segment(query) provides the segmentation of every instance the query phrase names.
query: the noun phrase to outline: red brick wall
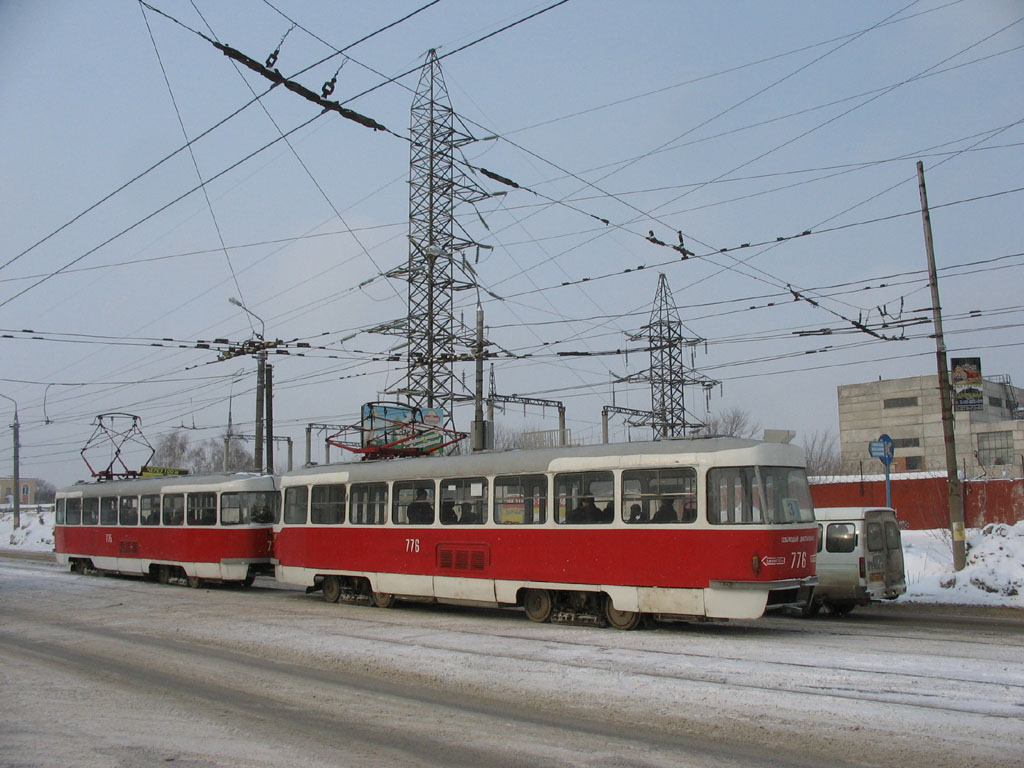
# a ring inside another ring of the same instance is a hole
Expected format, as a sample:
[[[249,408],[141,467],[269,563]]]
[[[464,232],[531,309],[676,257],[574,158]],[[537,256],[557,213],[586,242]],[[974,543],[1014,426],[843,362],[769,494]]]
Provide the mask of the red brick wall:
[[[948,492],[945,478],[926,477],[891,480],[892,505],[896,510],[902,526],[911,529],[947,528],[949,524]],[[1024,479],[1010,480],[978,480],[963,483],[965,523],[967,527],[980,527],[990,523],[1014,523],[1024,518]],[[864,506],[885,506],[885,481],[874,480],[823,483],[810,486],[815,507]]]

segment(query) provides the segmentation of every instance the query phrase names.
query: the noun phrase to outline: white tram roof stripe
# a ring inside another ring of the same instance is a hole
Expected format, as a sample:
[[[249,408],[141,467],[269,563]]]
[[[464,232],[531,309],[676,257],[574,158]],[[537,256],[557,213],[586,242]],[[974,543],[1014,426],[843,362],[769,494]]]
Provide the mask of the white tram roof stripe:
[[[64,498],[118,496],[153,495],[163,493],[179,493],[213,491],[277,491],[277,478],[272,475],[263,475],[256,473],[218,473],[203,475],[149,477],[88,483],[81,483],[59,490],[56,496]]]
[[[740,466],[756,464],[804,467],[805,463],[802,449],[796,446],[736,438],[721,437],[670,440],[507,451],[487,451],[466,455],[405,458],[365,462],[346,462],[300,468],[283,475],[281,481],[282,488],[314,482],[377,482],[420,478],[526,474],[531,473],[583,471],[597,469],[638,468],[648,466]]]

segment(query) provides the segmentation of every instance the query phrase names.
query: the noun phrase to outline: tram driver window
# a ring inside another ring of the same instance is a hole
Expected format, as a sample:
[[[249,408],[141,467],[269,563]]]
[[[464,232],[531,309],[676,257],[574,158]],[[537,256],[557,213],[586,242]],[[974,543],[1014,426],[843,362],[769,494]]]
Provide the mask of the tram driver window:
[[[278,492],[271,491],[248,491],[244,492],[230,492],[221,494],[220,505],[221,525],[258,524],[269,524],[277,521],[278,509],[280,497]]]
[[[624,471],[622,477],[622,519],[628,524],[694,523],[697,518],[697,474],[694,468],[667,468],[661,469]]]
[[[558,524],[578,525],[611,523],[614,519],[614,480],[612,472],[608,471],[594,472],[566,473],[555,475],[555,488],[556,500],[555,519]]]
[[[435,492],[433,481],[413,481],[395,482],[393,486],[392,509],[392,523],[399,525],[432,525],[435,514],[434,508]]]
[[[548,489],[548,479],[545,474],[504,476],[496,477],[494,483],[494,522],[499,525],[518,524],[543,524],[546,520]]]
[[[182,525],[184,521],[184,494],[168,494],[163,497],[162,512],[162,523],[166,526],[175,526]]]
[[[65,525],[66,501],[64,498],[56,499],[55,522],[56,525]]]

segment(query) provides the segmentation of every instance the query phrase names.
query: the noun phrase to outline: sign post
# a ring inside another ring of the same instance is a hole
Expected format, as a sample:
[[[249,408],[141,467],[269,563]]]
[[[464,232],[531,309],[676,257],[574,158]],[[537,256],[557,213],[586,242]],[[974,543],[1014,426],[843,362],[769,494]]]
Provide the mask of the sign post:
[[[872,457],[879,458],[885,467],[886,489],[886,506],[892,508],[890,473],[890,468],[894,455],[894,443],[888,434],[881,434],[878,440],[869,443],[869,452]]]

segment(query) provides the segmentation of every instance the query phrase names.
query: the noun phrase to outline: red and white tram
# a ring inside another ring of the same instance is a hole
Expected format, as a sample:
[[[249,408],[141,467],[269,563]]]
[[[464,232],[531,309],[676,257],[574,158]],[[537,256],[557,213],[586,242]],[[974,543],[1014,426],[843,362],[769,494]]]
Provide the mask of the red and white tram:
[[[258,573],[271,573],[272,522],[276,514],[280,497],[273,475],[220,474],[216,475],[132,479],[77,485],[59,491],[56,496],[55,550],[58,562],[80,572],[93,571],[153,576],[162,582],[182,580],[195,587],[203,580],[250,584]]]
[[[622,630],[635,627],[644,613],[666,617],[757,618],[770,606],[797,604],[815,580],[816,527],[801,449],[793,446],[732,438],[709,438],[390,460],[305,468],[282,476],[282,515],[274,527],[274,568],[279,581],[323,590],[324,597],[390,606],[396,598],[494,606],[522,605],[530,619],[607,623]]]

